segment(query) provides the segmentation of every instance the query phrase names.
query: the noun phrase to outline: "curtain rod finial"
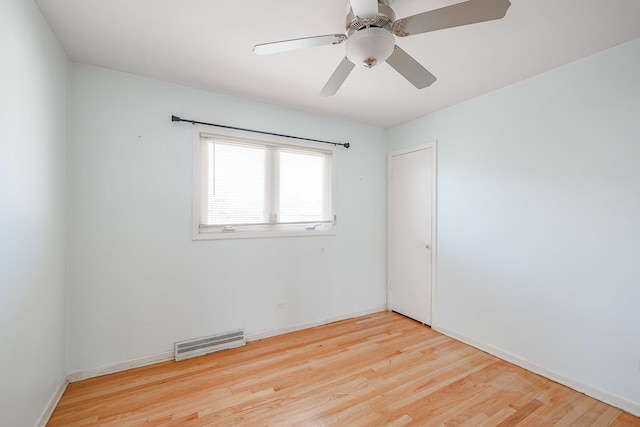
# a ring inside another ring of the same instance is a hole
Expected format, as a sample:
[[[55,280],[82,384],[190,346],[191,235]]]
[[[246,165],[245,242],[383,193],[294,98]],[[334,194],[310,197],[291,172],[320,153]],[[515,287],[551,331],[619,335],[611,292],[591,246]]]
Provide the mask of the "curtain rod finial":
[[[350,143],[344,143],[343,145],[347,150],[350,146]]]
[[[181,120],[178,116],[172,115],[171,117],[171,121],[173,122],[177,121],[181,121]]]

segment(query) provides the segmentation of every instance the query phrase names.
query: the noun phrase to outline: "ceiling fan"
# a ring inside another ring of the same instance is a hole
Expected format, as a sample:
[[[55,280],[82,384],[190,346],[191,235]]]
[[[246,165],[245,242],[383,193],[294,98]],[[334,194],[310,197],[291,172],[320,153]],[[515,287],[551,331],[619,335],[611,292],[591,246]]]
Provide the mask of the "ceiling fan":
[[[346,56],[340,63],[321,91],[321,95],[330,96],[335,94],[358,63],[370,68],[385,61],[418,89],[428,87],[436,81],[436,77],[403,50],[395,44],[395,37],[405,37],[417,34],[503,18],[511,4],[509,0],[470,0],[396,20],[395,13],[389,5],[389,0],[349,0],[350,10],[346,19],[346,34],[333,34],[255,45],[254,52],[261,55],[281,52],[316,46],[345,43]]]

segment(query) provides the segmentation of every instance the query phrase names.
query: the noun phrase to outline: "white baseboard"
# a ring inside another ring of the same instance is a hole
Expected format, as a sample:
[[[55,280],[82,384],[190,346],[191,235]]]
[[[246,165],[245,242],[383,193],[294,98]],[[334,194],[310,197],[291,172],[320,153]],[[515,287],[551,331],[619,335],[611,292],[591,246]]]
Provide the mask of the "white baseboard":
[[[256,332],[246,334],[247,341],[254,341],[270,337],[284,334],[301,330],[323,325],[335,322],[371,314],[387,310],[387,306],[384,305],[365,310],[328,318],[320,319],[313,321],[301,323],[294,325],[281,328]]]
[[[626,411],[636,416],[640,416],[640,403],[634,402],[614,394],[583,383],[522,358],[462,334],[439,325],[433,325],[432,329],[445,335],[476,348],[529,371],[559,383],[598,400]]]
[[[67,379],[71,383],[127,370],[166,361],[174,360],[174,350],[169,350],[164,352],[116,363],[101,367],[83,370],[68,374]],[[386,305],[334,317],[315,320],[281,328],[250,333],[245,336],[247,341],[253,341],[296,331],[339,321],[366,315],[387,310]]]
[[[101,367],[83,370],[68,374],[67,378],[70,383],[81,381],[87,379],[114,373],[145,366],[174,359],[174,351],[171,350],[160,353],[124,361]]]
[[[42,414],[41,415],[37,424],[38,427],[45,427],[64,393],[69,382],[65,377],[63,379],[57,388],[54,394],[49,401]]]

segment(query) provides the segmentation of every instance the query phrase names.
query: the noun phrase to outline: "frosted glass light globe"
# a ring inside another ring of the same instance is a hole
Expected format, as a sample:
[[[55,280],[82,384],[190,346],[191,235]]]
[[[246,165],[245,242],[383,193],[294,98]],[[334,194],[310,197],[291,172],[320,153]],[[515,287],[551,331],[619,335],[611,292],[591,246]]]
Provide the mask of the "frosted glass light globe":
[[[378,63],[384,62],[390,57],[394,50],[395,44],[395,37],[391,32],[382,28],[370,27],[358,31],[348,38],[346,42],[346,56],[353,64],[361,64],[370,68]]]

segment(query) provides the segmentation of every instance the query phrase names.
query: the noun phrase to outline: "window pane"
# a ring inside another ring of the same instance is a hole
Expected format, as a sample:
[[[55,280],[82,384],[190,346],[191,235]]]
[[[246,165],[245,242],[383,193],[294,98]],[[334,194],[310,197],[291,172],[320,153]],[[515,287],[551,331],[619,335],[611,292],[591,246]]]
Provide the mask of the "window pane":
[[[296,151],[280,150],[280,162],[279,215],[278,222],[299,222],[328,220],[327,210],[328,199],[325,184],[325,178],[327,171],[326,163],[327,155]]]
[[[211,144],[214,148],[210,155],[208,179],[207,187],[208,189],[207,224],[226,224],[230,225],[239,224],[262,223],[266,222],[265,207],[265,177],[266,155],[265,147],[256,147],[216,142]]]

